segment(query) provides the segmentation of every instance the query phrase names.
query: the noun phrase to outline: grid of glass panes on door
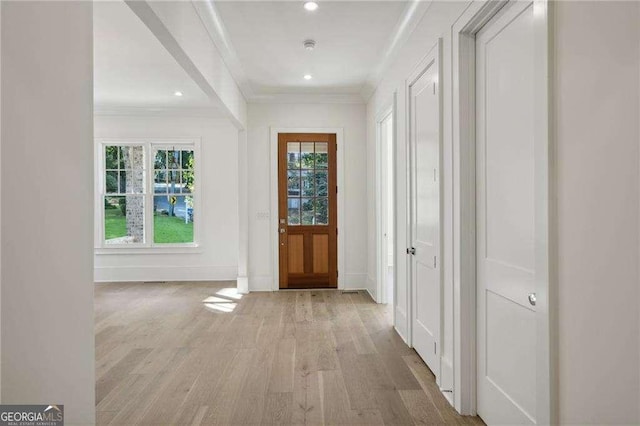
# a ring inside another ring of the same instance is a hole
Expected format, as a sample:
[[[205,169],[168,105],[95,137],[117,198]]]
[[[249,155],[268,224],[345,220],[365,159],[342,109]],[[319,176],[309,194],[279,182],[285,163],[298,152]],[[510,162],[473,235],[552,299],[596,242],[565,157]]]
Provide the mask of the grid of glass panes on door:
[[[328,142],[287,142],[287,195],[288,225],[328,225],[329,216],[328,167]]]

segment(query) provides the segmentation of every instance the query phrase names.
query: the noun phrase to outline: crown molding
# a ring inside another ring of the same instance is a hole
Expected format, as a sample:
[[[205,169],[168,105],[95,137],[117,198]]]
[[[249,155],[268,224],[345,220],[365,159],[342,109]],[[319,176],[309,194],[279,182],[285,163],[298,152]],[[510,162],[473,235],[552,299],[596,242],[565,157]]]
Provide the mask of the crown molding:
[[[248,99],[248,103],[259,104],[272,104],[276,103],[285,104],[364,104],[365,102],[361,95],[357,93],[352,93],[348,94],[280,94],[254,95],[252,98]]]
[[[249,80],[246,75],[231,40],[230,36],[214,3],[212,0],[200,1],[191,0],[191,3],[207,32],[212,42],[218,50],[236,83],[246,100],[248,100],[254,96],[254,92]]]
[[[367,78],[361,91],[362,98],[367,102],[375,91],[385,73],[413,32],[431,5],[432,1],[414,0],[407,4],[390,37],[377,64]]]
[[[114,106],[94,105],[94,116],[129,116],[152,117],[200,117],[218,119],[226,121],[227,119],[218,108],[187,108],[165,107],[142,107],[120,106]]]

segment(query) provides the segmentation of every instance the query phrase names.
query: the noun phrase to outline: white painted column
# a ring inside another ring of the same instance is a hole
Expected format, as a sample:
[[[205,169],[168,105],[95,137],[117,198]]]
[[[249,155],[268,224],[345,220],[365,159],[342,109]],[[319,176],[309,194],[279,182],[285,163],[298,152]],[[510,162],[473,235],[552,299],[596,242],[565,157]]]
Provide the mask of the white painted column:
[[[95,424],[95,393],[93,291],[93,41],[91,2],[73,1],[69,2],[3,2],[1,21],[1,122],[1,181],[2,209],[1,213],[2,347],[2,403],[64,404],[66,425]]]
[[[249,234],[248,183],[248,158],[247,135],[246,129],[238,131],[238,213],[239,217],[238,250],[238,269],[237,286],[238,292],[245,294],[249,292],[248,266],[249,262]]]

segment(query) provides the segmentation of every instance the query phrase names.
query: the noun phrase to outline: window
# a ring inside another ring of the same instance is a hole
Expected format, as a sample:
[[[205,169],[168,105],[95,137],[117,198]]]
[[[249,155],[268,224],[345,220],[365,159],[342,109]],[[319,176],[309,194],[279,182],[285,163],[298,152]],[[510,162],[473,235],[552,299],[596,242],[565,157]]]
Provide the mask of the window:
[[[197,151],[195,142],[120,142],[107,141],[99,143],[100,159],[99,198],[102,208],[102,222],[101,247],[146,247],[179,245],[194,245],[196,241],[194,234],[197,195],[196,188],[197,180],[196,173]]]

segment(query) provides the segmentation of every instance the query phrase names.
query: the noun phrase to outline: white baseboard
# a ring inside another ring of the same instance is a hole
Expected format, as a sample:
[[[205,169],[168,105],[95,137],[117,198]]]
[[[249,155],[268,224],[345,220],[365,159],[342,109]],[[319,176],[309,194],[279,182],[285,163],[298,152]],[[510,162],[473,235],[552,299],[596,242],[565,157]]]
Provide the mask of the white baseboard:
[[[403,340],[407,345],[411,346],[408,337],[408,325],[406,312],[405,312],[396,305],[395,310],[395,328],[398,333]]]
[[[363,289],[367,288],[367,273],[346,273],[343,278],[341,273],[340,280],[343,280],[340,287],[345,290],[352,290]]]
[[[452,392],[454,384],[453,381],[453,365],[451,360],[445,357],[441,357],[441,362],[440,381],[439,386],[441,391],[450,404],[453,405],[453,392]]]
[[[239,293],[241,294],[245,294],[249,293],[249,280],[247,276],[238,276],[237,279],[237,288]]]
[[[261,276],[250,276],[249,279],[249,289],[248,287],[249,292],[256,292],[273,291],[273,276],[269,275],[265,275]]]
[[[372,275],[367,275],[367,289],[368,289],[371,296],[376,303],[380,303],[380,300],[378,300],[377,295],[377,289],[378,289],[377,285],[376,278],[371,276]]]
[[[378,303],[375,297],[372,293],[369,288],[365,288],[366,292],[367,292],[374,302]]]
[[[126,266],[94,267],[94,282],[124,282],[163,281],[231,281],[235,282],[237,278],[237,266],[143,266]]]

